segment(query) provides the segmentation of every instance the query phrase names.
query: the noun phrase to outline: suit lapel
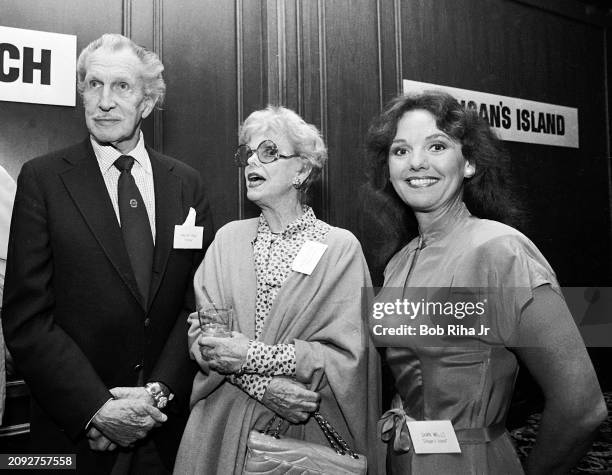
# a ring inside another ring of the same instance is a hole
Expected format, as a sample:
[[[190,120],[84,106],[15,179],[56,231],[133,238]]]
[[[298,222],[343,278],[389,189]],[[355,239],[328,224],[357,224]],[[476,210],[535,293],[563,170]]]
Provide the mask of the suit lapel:
[[[150,290],[149,305],[152,301],[158,290],[164,274],[173,244],[175,225],[182,224],[186,216],[186,212],[183,208],[182,201],[182,181],[172,172],[174,165],[152,149],[147,148],[153,171],[155,195],[156,235],[152,279]]]
[[[88,138],[83,144],[81,151],[65,158],[73,166],[61,173],[61,177],[70,195],[99,244],[118,273],[138,302],[142,305],[141,299],[128,256],[114,209],[92,148]]]

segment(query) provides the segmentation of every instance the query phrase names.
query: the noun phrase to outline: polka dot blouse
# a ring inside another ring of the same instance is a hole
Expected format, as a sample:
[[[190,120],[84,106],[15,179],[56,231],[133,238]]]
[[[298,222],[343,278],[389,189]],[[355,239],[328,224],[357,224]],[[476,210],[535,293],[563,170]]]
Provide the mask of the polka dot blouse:
[[[295,376],[296,367],[295,344],[267,345],[259,340],[266,321],[275,299],[283,284],[291,272],[291,265],[305,241],[324,241],[330,229],[329,225],[316,219],[311,207],[304,206],[304,214],[289,224],[282,233],[272,233],[262,213],[259,219],[257,235],[253,242],[254,259],[257,282],[255,322],[255,339],[250,341],[246,360],[241,369],[241,375],[231,377],[230,381],[240,387],[251,396],[261,400],[272,377],[280,375]]]

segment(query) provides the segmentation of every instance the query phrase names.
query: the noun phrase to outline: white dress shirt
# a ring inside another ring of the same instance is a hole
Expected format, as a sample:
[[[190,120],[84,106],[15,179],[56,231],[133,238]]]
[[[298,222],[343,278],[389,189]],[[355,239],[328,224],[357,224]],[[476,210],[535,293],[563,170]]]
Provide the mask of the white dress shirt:
[[[154,244],[156,236],[155,219],[155,202],[154,183],[152,169],[150,159],[145,147],[142,131],[139,140],[135,148],[128,153],[123,154],[113,147],[109,145],[100,145],[94,138],[90,136],[90,140],[96,157],[119,224],[121,224],[119,211],[118,198],[118,180],[121,172],[114,166],[114,162],[122,155],[128,155],[133,157],[135,161],[131,171],[132,175],[144,201],[149,220]]]

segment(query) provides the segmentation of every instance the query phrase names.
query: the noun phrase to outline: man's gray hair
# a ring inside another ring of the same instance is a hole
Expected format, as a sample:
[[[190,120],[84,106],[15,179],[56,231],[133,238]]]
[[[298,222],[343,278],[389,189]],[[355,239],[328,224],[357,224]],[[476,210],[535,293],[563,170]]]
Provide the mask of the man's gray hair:
[[[119,51],[126,48],[130,49],[140,60],[143,66],[142,71],[142,76],[144,83],[144,90],[145,96],[152,99],[157,108],[161,108],[165,96],[166,86],[162,74],[164,67],[157,54],[137,44],[130,39],[120,34],[105,34],[95,40],[82,50],[77,61],[77,85],[79,93],[82,95],[85,89],[85,78],[87,71],[87,60],[90,54],[101,48],[106,48],[112,51]]]

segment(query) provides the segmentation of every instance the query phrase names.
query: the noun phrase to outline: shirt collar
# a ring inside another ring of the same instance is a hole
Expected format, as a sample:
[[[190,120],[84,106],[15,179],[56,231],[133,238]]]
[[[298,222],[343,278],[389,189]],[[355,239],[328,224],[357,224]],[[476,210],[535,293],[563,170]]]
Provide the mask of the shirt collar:
[[[284,238],[300,232],[315,225],[316,217],[312,208],[306,205],[303,205],[303,214],[290,223],[282,233],[279,234]],[[257,232],[257,236],[264,235],[272,235],[270,228],[262,212],[259,218]],[[257,237],[252,242],[254,243]]]
[[[110,145],[100,145],[90,134],[90,141],[102,173],[105,174],[112,168],[115,161],[124,154]],[[139,139],[135,147],[131,151],[126,154],[133,157],[135,161],[135,165],[138,164],[143,168],[146,173],[152,175],[152,169],[149,157],[145,147],[143,134],[140,130]]]

